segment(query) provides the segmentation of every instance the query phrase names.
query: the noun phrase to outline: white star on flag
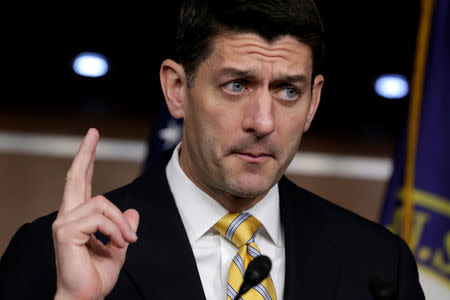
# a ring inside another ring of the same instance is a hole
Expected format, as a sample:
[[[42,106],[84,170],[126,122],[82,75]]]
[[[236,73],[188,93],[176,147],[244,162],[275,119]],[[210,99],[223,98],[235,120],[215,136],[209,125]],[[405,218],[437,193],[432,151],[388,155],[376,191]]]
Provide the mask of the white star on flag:
[[[164,141],[163,149],[165,150],[169,149],[173,147],[181,140],[182,132],[181,126],[177,124],[177,122],[173,120],[170,120],[166,128],[161,129],[158,134],[160,138]]]

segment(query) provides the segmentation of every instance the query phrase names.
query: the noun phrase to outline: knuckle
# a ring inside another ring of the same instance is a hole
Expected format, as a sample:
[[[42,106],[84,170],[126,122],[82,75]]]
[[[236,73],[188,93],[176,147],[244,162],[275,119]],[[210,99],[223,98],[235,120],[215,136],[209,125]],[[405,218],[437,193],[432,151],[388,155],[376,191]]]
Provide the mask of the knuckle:
[[[61,240],[64,236],[66,236],[64,226],[61,224],[55,222],[52,226],[53,235],[57,240]]]
[[[84,178],[83,174],[82,169],[79,165],[74,162],[70,167],[66,174],[66,181],[82,181]]]
[[[52,231],[56,231],[60,229],[64,224],[65,223],[64,220],[64,216],[58,216],[54,221],[52,224]]]
[[[103,201],[102,197],[103,198],[101,195],[97,195],[91,198],[92,201]]]
[[[98,195],[94,197],[93,196],[92,201],[94,201],[94,204],[100,211],[105,212],[111,212],[111,210],[114,210],[115,206],[114,204],[113,204],[106,198],[102,195]]]
[[[104,224],[105,222],[103,214],[99,213],[96,213],[91,216],[91,217],[95,223],[95,224],[99,225],[100,224]]]
[[[55,232],[60,226],[60,222],[57,218],[52,224],[52,228],[51,226],[53,232]]]
[[[74,173],[72,168],[70,168],[66,174],[66,182],[74,180],[73,179],[73,173]]]
[[[101,210],[105,209],[107,206],[106,199],[103,197],[99,195],[96,196],[91,199],[91,200],[95,206]]]
[[[73,172],[68,172],[66,175],[65,181],[68,182],[74,183],[82,181],[81,180],[81,178]]]

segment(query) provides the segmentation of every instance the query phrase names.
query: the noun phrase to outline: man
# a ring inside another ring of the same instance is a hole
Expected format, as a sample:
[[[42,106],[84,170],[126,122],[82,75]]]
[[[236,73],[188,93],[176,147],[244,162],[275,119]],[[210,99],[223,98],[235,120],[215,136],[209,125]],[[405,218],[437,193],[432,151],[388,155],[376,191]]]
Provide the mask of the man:
[[[286,1],[218,1],[195,0],[185,2],[181,8],[176,60],[163,60],[160,73],[161,84],[169,110],[175,118],[183,118],[183,139],[167,159],[130,184],[102,196],[91,197],[91,184],[98,133],[95,129],[89,130],[68,172],[61,206],[58,212],[23,226],[14,237],[0,264],[0,298],[67,299],[218,299],[235,299],[248,263],[261,253],[270,257],[273,265],[270,275],[244,295],[242,299],[372,299],[372,295],[387,293],[402,299],[423,299],[414,260],[404,241],[383,228],[295,186],[282,176],[298,149],[303,132],[308,130],[318,106],[324,78],[318,68],[323,50],[321,21],[313,2],[308,0]],[[249,223],[253,230],[238,246],[239,236],[243,223]]]

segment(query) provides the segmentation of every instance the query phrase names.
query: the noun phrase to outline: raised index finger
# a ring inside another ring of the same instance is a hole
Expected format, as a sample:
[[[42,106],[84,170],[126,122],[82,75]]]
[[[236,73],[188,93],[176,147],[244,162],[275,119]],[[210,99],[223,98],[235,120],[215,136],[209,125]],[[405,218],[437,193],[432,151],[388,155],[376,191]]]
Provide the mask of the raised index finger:
[[[91,183],[92,176],[89,176],[89,170],[94,162],[96,146],[97,146],[99,138],[99,132],[94,128],[90,128],[82,142],[79,149],[74,158],[71,166],[67,174],[62,203],[60,209],[60,214],[71,210],[87,200],[86,189]]]

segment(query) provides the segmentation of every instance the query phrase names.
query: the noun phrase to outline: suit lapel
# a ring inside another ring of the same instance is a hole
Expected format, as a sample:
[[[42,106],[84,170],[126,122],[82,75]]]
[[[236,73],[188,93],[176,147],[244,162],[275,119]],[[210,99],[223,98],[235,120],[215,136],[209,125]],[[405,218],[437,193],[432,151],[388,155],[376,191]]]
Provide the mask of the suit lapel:
[[[285,234],[286,264],[285,286],[284,299],[288,300],[301,299],[335,299],[337,294],[338,282],[341,274],[340,259],[337,250],[327,237],[327,234],[322,227],[320,212],[318,211],[314,201],[315,196],[297,187],[286,179],[282,178],[279,185],[280,194],[281,218]]]
[[[205,298],[195,260],[190,244],[168,184],[163,167],[159,166],[156,170],[152,170],[151,174],[139,178],[132,184],[131,189],[126,196],[126,203],[140,212],[140,222],[138,230],[138,241],[129,247],[124,269],[132,279],[137,289],[145,299],[205,299]]]

